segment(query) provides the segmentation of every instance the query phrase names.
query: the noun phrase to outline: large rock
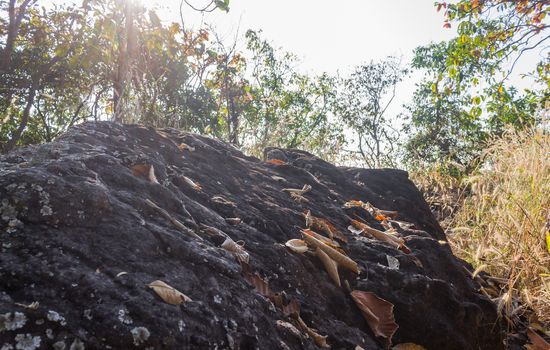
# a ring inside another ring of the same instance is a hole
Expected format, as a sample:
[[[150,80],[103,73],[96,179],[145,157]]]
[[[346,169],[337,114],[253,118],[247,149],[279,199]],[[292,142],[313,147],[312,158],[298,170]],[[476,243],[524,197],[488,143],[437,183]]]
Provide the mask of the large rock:
[[[157,129],[103,122],[79,124],[53,143],[19,149],[0,158],[0,348],[17,348],[96,349],[166,348],[173,349],[316,349],[314,341],[277,320],[290,321],[242,277],[241,268],[233,256],[199,229],[203,225],[211,226],[246,244],[251,268],[269,281],[270,288],[300,302],[302,320],[327,338],[328,343],[335,349],[383,349],[382,342],[374,336],[346,289],[335,286],[315,256],[293,254],[282,245],[291,238],[298,238],[305,223],[302,213],[309,208],[315,216],[328,219],[349,238],[343,248],[362,270],[358,276],[341,269],[342,279],[347,279],[352,289],[369,291],[394,304],[395,320],[399,326],[392,343],[417,342],[428,349],[502,349],[502,332],[493,303],[478,292],[478,287],[466,273],[467,264],[454,257],[437,222],[419,193],[403,171],[339,168],[299,150],[266,149],[267,158],[285,159],[287,164],[277,165],[249,157],[223,142],[171,129]],[[399,219],[415,224],[415,229],[400,229],[412,253],[408,255],[381,242],[356,236],[347,230],[351,216],[360,215],[374,227],[383,228],[368,213],[342,207],[350,199],[366,201],[381,209],[399,211]],[[147,285],[155,280],[163,280],[194,300],[178,307],[163,302]],[[158,184],[133,174],[130,169],[135,164],[153,164]],[[313,187],[305,196],[310,202],[295,202],[282,188],[300,188],[306,183]],[[152,201],[186,226],[179,229],[145,201]],[[399,260],[399,269],[388,267],[388,256]],[[182,175],[200,184],[201,190],[194,189],[183,179]],[[243,223],[233,226],[223,219],[239,217]],[[181,142],[195,148],[194,152],[177,148]],[[36,301],[38,308],[22,307]]]

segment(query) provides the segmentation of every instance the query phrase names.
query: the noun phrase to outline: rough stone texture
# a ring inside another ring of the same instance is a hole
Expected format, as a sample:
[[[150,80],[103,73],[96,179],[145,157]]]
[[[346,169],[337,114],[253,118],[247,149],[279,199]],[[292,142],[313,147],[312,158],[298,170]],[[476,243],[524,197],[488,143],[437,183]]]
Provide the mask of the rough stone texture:
[[[276,325],[285,317],[244,279],[235,258],[206,237],[196,225],[204,224],[218,228],[236,240],[245,240],[252,268],[268,279],[272,289],[299,300],[304,321],[326,335],[333,349],[383,349],[381,343],[375,338],[346,290],[333,285],[317,258],[290,253],[282,244],[288,239],[300,237],[299,229],[304,227],[304,209],[333,222],[350,240],[343,248],[362,270],[359,277],[341,270],[353,289],[370,291],[395,304],[395,317],[399,327],[392,343],[414,342],[430,349],[502,349],[502,330],[493,304],[480,293],[465,271],[466,264],[454,257],[446,244],[444,234],[420,194],[402,170],[338,168],[303,151],[266,149],[266,158],[286,159],[287,165],[273,165],[244,154],[223,142],[170,129],[157,130],[140,126],[102,122],[77,125],[54,143],[20,149],[0,158],[0,318],[10,321],[8,330],[0,324],[0,347],[22,345],[61,349],[122,349],[143,348],[166,349],[316,349],[312,340]],[[381,226],[366,212],[341,208],[350,199],[369,201],[380,209],[397,210],[402,220],[414,223],[417,229],[401,231],[413,253],[409,256],[378,241],[356,238],[346,228],[354,214],[361,215],[376,228]],[[146,284],[158,279],[167,282],[194,300],[181,306],[166,305]],[[202,242],[179,230],[144,202],[148,198],[206,239]],[[159,185],[132,175],[130,166],[141,163],[153,164]],[[308,203],[296,203],[281,188],[299,188],[308,183],[314,188],[306,196]],[[203,190],[197,191],[181,180],[181,174],[201,184]],[[399,259],[399,271],[388,268],[387,254]],[[225,222],[228,217],[240,217],[244,222],[234,227]],[[38,309],[28,309],[14,304],[39,301]],[[181,141],[196,148],[193,152],[177,149]],[[212,198],[219,195],[234,204]],[[410,256],[416,257],[424,267],[418,266]],[[19,323],[12,323],[16,311]]]

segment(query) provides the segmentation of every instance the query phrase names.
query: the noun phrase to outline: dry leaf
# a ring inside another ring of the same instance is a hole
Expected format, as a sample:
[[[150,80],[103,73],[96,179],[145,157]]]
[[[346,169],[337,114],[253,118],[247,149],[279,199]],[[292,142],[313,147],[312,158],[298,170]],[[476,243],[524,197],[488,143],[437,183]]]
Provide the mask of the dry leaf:
[[[365,233],[368,233],[376,239],[387,243],[404,252],[408,254],[411,252],[409,248],[407,248],[403,239],[382,231],[373,228],[361,222],[356,220],[352,220],[352,225],[356,228],[361,230]]]
[[[188,150],[192,152],[193,151],[195,151],[195,148],[186,144],[187,143],[180,143],[180,145],[178,147],[181,151],[186,150]]]
[[[351,295],[356,304],[359,308],[364,317],[375,336],[384,338],[384,342],[387,349],[390,346],[392,337],[398,328],[398,326],[395,322],[393,311],[394,305],[387,301],[378,297],[373,293],[364,291],[354,290]]]
[[[339,287],[341,287],[340,277],[339,276],[337,263],[328,256],[324,251],[319,248],[316,249],[316,254],[323,264],[329,276],[335,284]]]
[[[539,335],[533,330],[530,327],[527,332],[527,334],[531,343],[532,344],[528,344],[531,345],[530,350],[550,350],[550,343],[546,342],[546,340]]]
[[[230,224],[233,225],[238,225],[243,221],[240,218],[236,217],[234,218],[225,218],[225,221]]]
[[[296,253],[301,253],[299,254],[305,253],[308,249],[307,245],[306,244],[303,240],[297,239],[291,239],[285,243],[285,246],[289,248],[292,251]]]
[[[15,305],[20,306],[25,308],[34,310],[38,309],[39,305],[39,302],[37,301],[35,301],[29,304],[15,303]]]
[[[317,346],[324,348],[330,348],[326,341],[327,336],[323,336],[317,333],[317,331],[307,326],[303,320],[298,315],[298,317],[294,319],[296,320],[298,324],[298,328],[303,329],[301,330],[307,333],[314,341]]]
[[[276,175],[270,177],[273,178],[271,179],[282,182],[286,182],[286,179],[282,177],[278,176],[274,176]]]
[[[292,193],[290,194],[295,193],[301,196],[308,192],[312,189],[311,185],[307,184],[305,184],[302,189],[298,189],[288,188],[282,189],[282,191]]]
[[[269,288],[268,283],[264,279],[260,277],[258,273],[252,273],[249,263],[241,262],[242,276],[243,274],[244,279],[248,281],[255,289],[258,292],[262,295],[270,299],[274,294]]]
[[[235,203],[221,196],[214,196],[210,199],[214,202],[220,204],[234,207],[236,206]]]
[[[306,230],[302,230],[303,235],[305,242],[313,246],[322,250],[339,265],[348,269],[356,273],[360,273],[357,263],[335,249],[326,244],[309,234]]]
[[[148,287],[152,288],[163,301],[169,304],[176,305],[180,305],[186,302],[192,301],[192,299],[187,296],[164,282],[159,280],[156,280],[149,284]]]
[[[316,238],[326,244],[334,248],[340,248],[340,247],[339,243],[329,238],[319,234],[309,229],[303,229],[302,231]]]
[[[234,241],[229,237],[226,237],[225,241],[221,244],[221,247],[226,250],[232,253],[235,257],[238,262],[242,262],[247,263],[249,262],[249,255],[243,247],[244,246],[244,242],[243,241],[240,245]]]
[[[338,230],[336,228],[332,223],[325,219],[316,217],[312,215],[310,209],[304,214],[306,222],[306,226],[312,228],[317,229],[323,232],[328,234],[331,239],[336,238],[344,242],[347,242],[347,238]]]
[[[381,210],[375,207],[368,202],[364,202],[356,200],[351,200],[344,204],[345,208],[357,207],[361,207],[367,211],[379,221],[388,220],[391,218],[395,218],[399,213],[396,211]]]
[[[136,164],[131,167],[132,174],[135,176],[143,178],[153,183],[159,183],[155,175],[153,165],[147,164]]]
[[[398,344],[392,347],[392,350],[426,350],[426,348],[420,345],[413,343],[400,343],[402,344]]]
[[[127,274],[127,272],[120,272],[116,275],[117,279],[119,277]]]
[[[187,185],[188,185],[192,188],[197,191],[201,191],[202,189],[202,187],[198,183],[193,181],[193,180],[186,176],[182,175],[181,177]]]
[[[288,164],[282,160],[278,159],[269,159],[271,160],[267,160],[266,163],[276,165],[283,165]]]
[[[300,195],[296,193],[291,192],[290,195],[293,200],[299,203],[309,202],[309,200],[301,195]]]

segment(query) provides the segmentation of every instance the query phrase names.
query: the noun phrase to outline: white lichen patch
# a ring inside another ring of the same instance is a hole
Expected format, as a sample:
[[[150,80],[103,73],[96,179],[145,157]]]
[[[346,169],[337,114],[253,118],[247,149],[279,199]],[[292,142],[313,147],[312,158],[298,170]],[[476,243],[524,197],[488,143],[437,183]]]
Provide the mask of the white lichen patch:
[[[43,188],[40,185],[34,184],[30,186],[32,187],[31,188],[38,192],[39,198],[39,202],[41,206],[40,211],[41,215],[45,216],[49,216],[53,214],[53,210],[50,206],[50,197],[49,193],[45,192]]]
[[[85,309],[83,313],[83,315],[86,319],[91,320],[92,320],[92,316],[91,309]]]
[[[77,338],[75,338],[70,347],[69,350],[85,350],[85,346],[83,342],[79,339]]]
[[[13,313],[9,312],[8,313],[0,315],[0,332],[5,330],[9,331],[18,329],[23,327],[27,320],[26,316],[22,313],[18,312]]]
[[[17,334],[15,338],[16,343],[15,348],[15,349],[22,350],[34,350],[40,347],[41,339],[39,336],[31,336],[33,335],[26,333],[28,334]]]
[[[48,339],[52,339],[54,338],[53,331],[52,329],[48,328],[47,330],[46,328],[45,334],[46,332],[46,336]]]
[[[133,322],[132,318],[130,316],[128,311],[124,309],[120,309],[119,311],[118,309],[118,319],[121,323],[126,324],[132,324]]]
[[[131,330],[131,332],[133,339],[134,345],[138,346],[147,341],[150,336],[150,332],[147,328],[143,327],[136,327]]]
[[[66,349],[66,345],[64,341],[59,341],[55,343],[52,346],[54,350],[64,350]]]
[[[183,332],[186,326],[186,325],[183,320],[179,320],[178,323],[178,328],[180,332]]]
[[[52,322],[58,322],[61,326],[65,326],[67,324],[65,318],[61,315],[55,311],[51,310],[49,310],[47,314],[47,319]]]
[[[12,344],[8,343],[4,343],[0,349],[1,350],[13,350],[14,348]]]

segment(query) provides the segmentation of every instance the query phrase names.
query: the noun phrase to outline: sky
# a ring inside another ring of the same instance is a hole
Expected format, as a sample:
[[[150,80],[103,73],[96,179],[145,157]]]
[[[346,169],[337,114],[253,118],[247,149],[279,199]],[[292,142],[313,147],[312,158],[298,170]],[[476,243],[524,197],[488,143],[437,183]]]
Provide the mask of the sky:
[[[286,51],[294,53],[301,59],[299,70],[310,73],[320,73],[325,72],[347,74],[355,66],[392,55],[402,56],[405,63],[410,62],[414,48],[434,42],[451,39],[456,33],[455,28],[447,29],[443,27],[443,14],[436,11],[433,0],[347,0],[343,1],[325,0],[230,0],[230,11],[226,13],[222,11],[216,11],[202,15],[184,5],[183,15],[186,28],[199,28],[203,22],[210,24],[231,43],[236,35],[242,38],[247,29],[262,30],[264,38]],[[390,119],[402,111],[402,107],[411,100],[416,84],[422,77],[420,72],[415,72],[397,87],[396,98],[387,112]],[[159,15],[163,20],[180,22],[180,0],[142,0],[149,6],[156,7]],[[531,82],[519,77],[522,72],[522,66],[533,67],[537,61],[536,52],[518,62],[516,72],[511,78],[512,83],[521,88],[529,87]],[[201,7],[210,2],[206,0],[187,0],[196,7]]]

